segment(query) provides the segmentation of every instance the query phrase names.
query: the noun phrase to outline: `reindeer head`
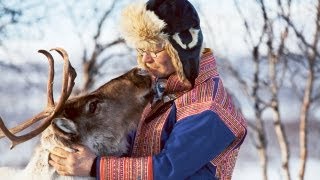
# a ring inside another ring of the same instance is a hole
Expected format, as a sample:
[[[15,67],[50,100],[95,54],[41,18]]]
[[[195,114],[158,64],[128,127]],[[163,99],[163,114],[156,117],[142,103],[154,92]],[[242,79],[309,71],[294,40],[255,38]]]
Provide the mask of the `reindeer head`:
[[[135,68],[125,74],[108,82],[90,94],[68,100],[63,109],[61,116],[56,118],[52,122],[52,127],[55,138],[65,146],[68,146],[73,143],[77,143],[84,144],[97,154],[102,155],[121,155],[127,151],[127,135],[137,127],[143,110],[152,97],[151,88],[152,83],[150,75],[141,69]]]
[[[136,128],[143,110],[152,97],[152,83],[151,76],[145,71],[139,68],[135,68],[125,74],[114,79],[89,94],[67,100],[72,90],[76,73],[69,62],[67,53],[62,48],[55,48],[62,56],[65,61],[62,91],[59,101],[55,104],[52,93],[53,77],[54,76],[53,59],[50,53],[44,50],[39,51],[47,56],[50,67],[49,71],[47,107],[42,112],[10,130],[8,130],[0,117],[0,138],[7,136],[12,142],[12,148],[16,145],[32,138],[44,131],[41,138],[42,145],[51,147],[57,145],[64,147],[70,147],[71,144],[78,143],[85,145],[98,155],[120,155],[127,151],[127,137],[128,133]],[[20,136],[14,135],[40,120],[44,121],[34,130],[24,135]]]

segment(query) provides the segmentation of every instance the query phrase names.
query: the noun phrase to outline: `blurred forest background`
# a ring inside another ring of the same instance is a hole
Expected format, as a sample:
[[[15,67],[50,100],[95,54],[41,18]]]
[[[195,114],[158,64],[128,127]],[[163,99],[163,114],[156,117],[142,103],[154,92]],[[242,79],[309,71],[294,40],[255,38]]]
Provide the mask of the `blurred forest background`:
[[[265,180],[316,179],[320,179],[320,144],[318,138],[320,134],[320,49],[319,41],[320,33],[320,0],[190,0],[199,12],[206,46],[212,48],[217,60],[221,75],[227,88],[232,93],[248,121],[248,135],[242,147],[232,179],[260,179]],[[50,49],[54,47],[63,47],[68,51],[71,62],[78,73],[75,89],[76,93],[83,93],[93,90],[109,80],[125,72],[136,65],[135,51],[126,46],[118,31],[118,21],[122,8],[131,0],[83,0],[79,1],[73,0],[66,1],[58,0],[0,0],[0,114],[8,126],[12,127],[40,111],[45,105],[47,70],[47,63],[44,57],[37,53],[38,49]],[[28,161],[36,144],[38,139],[24,143],[10,151],[8,139],[0,139],[0,166],[24,166]],[[56,61],[55,95],[59,94],[62,66],[62,61]],[[55,54],[55,59],[61,58]]]

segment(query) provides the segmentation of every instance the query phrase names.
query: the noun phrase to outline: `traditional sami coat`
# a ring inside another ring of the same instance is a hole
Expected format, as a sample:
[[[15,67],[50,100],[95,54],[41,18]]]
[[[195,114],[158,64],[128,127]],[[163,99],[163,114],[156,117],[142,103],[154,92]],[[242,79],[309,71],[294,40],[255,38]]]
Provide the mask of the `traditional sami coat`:
[[[193,89],[187,91],[175,75],[170,76],[167,82],[163,99],[160,103],[153,104],[146,108],[144,112],[133,142],[129,157],[100,157],[97,161],[97,179],[121,179],[136,180],[163,179],[167,180],[172,179],[176,180],[185,179],[231,179],[232,174],[240,147],[246,135],[246,126],[245,121],[242,115],[233,104],[230,96],[225,89],[217,71],[216,63],[212,53],[209,49],[206,49],[201,58],[199,74],[195,81],[195,85]]]

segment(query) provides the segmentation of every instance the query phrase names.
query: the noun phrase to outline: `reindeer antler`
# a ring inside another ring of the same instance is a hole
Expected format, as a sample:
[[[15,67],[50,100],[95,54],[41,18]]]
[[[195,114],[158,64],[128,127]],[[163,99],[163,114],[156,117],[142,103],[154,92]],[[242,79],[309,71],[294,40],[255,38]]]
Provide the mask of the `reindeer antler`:
[[[21,124],[9,130],[5,125],[0,116],[0,128],[4,134],[0,134],[0,138],[5,136],[9,138],[12,142],[11,149],[15,146],[32,138],[36,136],[46,129],[50,124],[52,120],[59,114],[72,91],[74,84],[74,80],[76,77],[76,73],[74,69],[71,65],[69,61],[68,55],[64,49],[60,48],[54,48],[50,50],[55,50],[62,56],[64,61],[62,90],[60,98],[56,106],[53,97],[53,92],[52,87],[53,89],[54,71],[54,62],[53,58],[49,52],[45,50],[40,50],[37,52],[44,54],[47,58],[49,62],[49,76],[47,86],[47,106],[44,111],[41,112],[35,116],[25,121]],[[15,134],[27,128],[38,121],[42,120],[44,119],[42,123],[38,127],[32,131],[24,135],[20,136],[15,136]]]

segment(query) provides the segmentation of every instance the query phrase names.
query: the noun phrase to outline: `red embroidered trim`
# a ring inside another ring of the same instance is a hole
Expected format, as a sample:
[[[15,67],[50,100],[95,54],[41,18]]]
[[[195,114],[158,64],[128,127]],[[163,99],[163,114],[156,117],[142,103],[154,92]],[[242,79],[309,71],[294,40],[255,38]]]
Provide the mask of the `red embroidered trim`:
[[[151,156],[147,157],[135,158],[131,158],[123,157],[125,158],[109,157],[102,157],[100,161],[100,178],[103,180],[131,180],[135,179],[144,180],[151,180],[153,179],[153,175],[152,158]]]
[[[190,87],[186,86],[185,84],[181,82],[176,74],[172,75],[168,78],[168,79],[165,90],[165,94],[174,94],[188,91],[189,89],[190,91]]]
[[[132,155],[133,156],[138,157],[143,156],[147,156],[159,153],[161,149],[161,135],[163,127],[170,112],[172,108],[171,106],[165,113],[159,116],[155,119],[147,123],[143,122],[141,122],[141,124],[138,128],[137,133],[135,139]]]
[[[217,166],[217,170],[216,175],[219,179],[224,180],[230,180],[232,178],[232,174],[236,161],[236,160],[238,156],[239,150],[241,148],[236,148],[238,149],[234,149],[225,159],[224,157],[223,161]]]
[[[218,76],[218,74],[216,62],[212,53],[210,50],[208,50],[202,55],[199,68],[199,74],[197,78],[195,80],[195,86],[199,85],[200,84],[204,81],[212,77],[217,76]]]

